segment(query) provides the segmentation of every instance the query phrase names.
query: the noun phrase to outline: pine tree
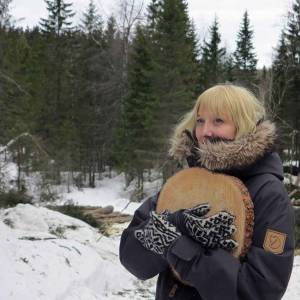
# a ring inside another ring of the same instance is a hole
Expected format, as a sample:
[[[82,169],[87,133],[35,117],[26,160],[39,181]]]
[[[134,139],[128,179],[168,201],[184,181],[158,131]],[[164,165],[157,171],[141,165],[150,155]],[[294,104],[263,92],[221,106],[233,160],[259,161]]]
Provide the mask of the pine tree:
[[[224,73],[225,79],[225,81],[230,82],[234,82],[236,80],[235,75],[234,59],[232,54],[228,54],[230,55],[226,55],[225,60],[224,67],[225,75]]]
[[[140,191],[142,193],[143,171],[155,165],[162,165],[166,159],[168,139],[173,126],[177,123],[180,117],[191,108],[199,89],[199,76],[198,45],[194,27],[188,16],[186,0],[152,0],[148,7],[147,22],[146,26],[138,26],[133,44],[132,54],[130,58],[128,93],[123,102],[123,111],[118,136],[121,142],[116,148],[115,153],[122,153],[118,162],[130,176],[137,176],[140,184]]]
[[[0,0],[0,28],[9,27],[11,18],[11,16],[9,12],[9,5],[11,4],[12,0]]]
[[[162,6],[162,1],[160,0],[151,0],[147,8],[147,14],[146,12],[147,20],[147,24],[148,30],[150,35],[155,31],[158,21],[159,12],[161,12]]]
[[[182,0],[163,0],[157,12],[157,22],[153,39],[153,53],[155,69],[154,74],[154,83],[157,96],[160,100],[157,112],[157,119],[161,121],[159,131],[157,137],[161,136],[162,145],[164,144],[172,126],[177,123],[179,118],[190,108],[195,99],[198,85],[199,71],[199,65],[196,57],[197,49],[194,48],[197,44],[193,30],[194,29],[188,15],[188,9],[187,2]]]
[[[201,88],[199,82],[199,52],[198,45],[193,24],[189,18],[187,1],[183,0],[162,0],[160,1],[152,1],[151,4],[155,5],[152,14],[148,15],[149,22],[150,42],[150,50],[153,61],[152,81],[153,89],[153,97],[159,100],[154,111],[154,124],[152,132],[154,139],[153,149],[156,154],[156,164],[165,166],[168,143],[168,138],[174,125],[179,121],[183,114],[190,110],[195,99]],[[169,166],[163,169],[163,174],[165,180],[171,173],[167,170]]]
[[[293,149],[294,155],[293,159],[300,161],[300,122],[299,118],[300,104],[300,39],[300,0],[295,0],[292,6],[292,10],[288,13],[288,21],[286,33],[286,38],[288,53],[289,60],[288,81],[288,86],[286,95],[282,105],[283,118],[286,116],[287,123],[290,128],[287,130],[291,133],[292,138],[288,144],[291,144]]]
[[[112,16],[107,20],[106,28],[104,31],[103,39],[104,43],[103,59],[102,60],[105,65],[105,78],[102,85],[103,91],[103,95],[105,98],[105,104],[103,114],[107,117],[102,120],[105,122],[105,148],[103,148],[103,152],[105,153],[106,161],[110,163],[114,161],[119,152],[114,154],[114,145],[119,136],[119,128],[123,126],[122,115],[122,110],[124,99],[123,73],[123,51],[122,38],[117,25],[116,19]]]
[[[43,84],[43,94],[42,98],[41,111],[38,122],[40,135],[44,138],[49,151],[53,156],[62,168],[66,162],[69,165],[65,168],[70,168],[70,163],[71,159],[66,159],[66,155],[72,154],[70,143],[76,142],[73,139],[73,134],[70,134],[70,128],[74,128],[73,123],[74,118],[73,113],[74,99],[75,95],[74,90],[72,69],[73,69],[75,51],[73,51],[73,44],[74,36],[71,19],[74,15],[71,9],[72,3],[66,3],[62,0],[47,0],[48,19],[41,19],[40,25],[42,34],[44,39],[42,54],[42,61],[44,68],[44,78],[48,79]]]
[[[192,19],[190,22],[189,29],[187,35],[188,42],[190,45],[192,54],[191,55],[191,59],[193,64],[194,70],[196,77],[195,82],[196,86],[195,90],[196,96],[200,94],[202,92],[203,86],[201,85],[202,81],[201,72],[201,68],[200,55],[201,49],[197,35],[195,25]]]
[[[48,19],[41,18],[40,26],[43,33],[53,33],[59,37],[63,32],[68,31],[72,29],[72,22],[70,19],[76,14],[71,10],[72,3],[67,3],[63,0],[44,0],[47,5],[48,15]]]
[[[281,115],[283,118],[282,112],[283,114],[283,105],[286,93],[288,89],[288,82],[289,80],[288,75],[290,68],[290,60],[288,54],[288,48],[286,42],[286,37],[284,32],[282,32],[278,47],[277,46],[275,58],[273,62],[272,68],[273,84],[273,92],[271,108],[273,113],[276,115]]]
[[[202,46],[201,69],[202,78],[203,84],[203,89],[206,89],[217,83],[224,81],[225,75],[225,57],[226,51],[224,47],[220,47],[221,39],[218,22],[216,16],[213,23],[209,29],[209,41],[204,41],[204,45]]]
[[[81,169],[84,175],[88,174],[89,182],[89,186],[95,187],[95,174],[102,169],[101,162],[103,159],[103,154],[101,150],[106,143],[105,124],[108,117],[104,112],[105,108],[105,100],[101,87],[104,82],[107,71],[103,56],[104,48],[104,36],[101,18],[97,11],[96,7],[91,0],[88,7],[83,14],[82,23],[80,27],[82,31],[76,35],[76,39],[78,39],[76,51],[76,66],[75,70],[76,94],[76,126],[78,129],[80,148],[80,162],[85,167]]]
[[[21,29],[7,28],[0,33],[0,38],[2,42],[3,50],[2,48],[3,54],[0,65],[0,80],[1,86],[0,91],[1,95],[0,99],[1,113],[1,125],[3,132],[1,138],[6,141],[21,133],[22,130],[27,130],[27,127],[24,121],[27,100],[30,96],[27,90],[28,83],[27,78],[28,73],[27,64],[30,53],[30,49],[27,41]]]
[[[154,120],[154,112],[157,106],[157,100],[154,93],[152,81],[153,69],[153,59],[151,56],[151,48],[149,42],[149,33],[147,29],[141,25],[137,25],[135,37],[133,44],[132,54],[130,58],[129,79],[129,91],[128,95],[124,100],[124,111],[122,117],[122,125],[119,130],[119,143],[117,146],[119,159],[122,169],[132,176],[137,176],[138,180],[138,189],[141,194],[140,197],[143,197],[143,170],[152,168],[155,157],[153,128]]]
[[[0,0],[0,109],[1,113],[0,124],[0,144],[5,143],[8,134],[7,129],[10,129],[10,124],[8,124],[10,117],[10,113],[8,107],[9,100],[8,99],[8,81],[11,79],[7,76],[7,72],[6,61],[6,53],[9,48],[9,36],[8,38],[9,26],[10,20],[9,7],[11,0]]]
[[[93,0],[90,0],[89,5],[87,11],[83,13],[83,15],[81,29],[85,32],[90,35],[97,31],[102,30],[103,24],[101,17],[98,13],[97,10],[96,5],[95,5]]]
[[[237,35],[236,45],[236,49],[234,53],[234,58],[236,73],[237,80],[247,86],[252,88],[252,84],[255,83],[256,77],[256,70],[257,60],[256,55],[254,51],[253,40],[253,36],[254,32],[251,28],[249,16],[247,11],[245,11],[239,31]]]
[[[278,120],[284,133],[285,150],[289,150],[290,155],[289,160],[300,161],[300,123],[299,119],[300,103],[300,35],[300,0],[295,0],[289,13],[287,25],[281,36],[275,59],[273,63],[273,82],[274,88],[273,99],[278,107],[277,114]]]
[[[294,2],[292,6],[292,10],[289,12],[288,17],[288,21],[286,33],[287,45],[288,43],[289,56],[292,61],[290,62],[294,65],[298,65],[300,62],[300,30],[299,26],[300,22],[299,17],[300,19],[300,1],[298,0],[294,0]]]
[[[39,117],[42,107],[42,102],[41,100],[44,96],[43,86],[46,85],[47,80],[44,73],[44,60],[42,59],[43,55],[43,46],[44,40],[41,35],[39,28],[37,27],[31,29],[27,29],[24,33],[24,35],[28,44],[28,54],[21,76],[26,78],[26,91],[30,96],[26,98],[26,108],[25,121],[28,126],[30,133],[36,135],[39,131],[39,126],[38,121]]]

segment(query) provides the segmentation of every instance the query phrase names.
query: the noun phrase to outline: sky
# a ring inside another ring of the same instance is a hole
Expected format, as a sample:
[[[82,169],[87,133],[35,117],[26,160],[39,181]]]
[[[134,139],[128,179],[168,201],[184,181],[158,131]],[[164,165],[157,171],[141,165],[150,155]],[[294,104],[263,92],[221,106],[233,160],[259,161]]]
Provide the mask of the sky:
[[[272,61],[272,55],[274,55],[274,49],[277,45],[281,31],[286,23],[286,16],[291,6],[292,0],[254,0],[250,1],[234,0],[228,0],[224,1],[216,0],[188,0],[189,9],[190,15],[196,26],[197,32],[201,42],[207,35],[208,29],[217,15],[219,23],[222,42],[230,52],[234,51],[237,33],[239,29],[245,10],[248,10],[251,24],[254,31],[254,44],[258,60],[258,67],[266,66],[270,66]],[[31,27],[38,24],[40,18],[47,16],[46,6],[44,0],[13,0],[11,7],[11,13],[17,21],[17,25]],[[121,0],[94,0],[100,14],[106,18],[113,13],[117,14],[119,6]],[[73,3],[73,8],[77,13],[74,20],[79,20],[83,11],[88,7],[89,0],[67,0]],[[144,4],[145,8],[149,0],[144,0]],[[134,0],[141,3],[143,0]]]

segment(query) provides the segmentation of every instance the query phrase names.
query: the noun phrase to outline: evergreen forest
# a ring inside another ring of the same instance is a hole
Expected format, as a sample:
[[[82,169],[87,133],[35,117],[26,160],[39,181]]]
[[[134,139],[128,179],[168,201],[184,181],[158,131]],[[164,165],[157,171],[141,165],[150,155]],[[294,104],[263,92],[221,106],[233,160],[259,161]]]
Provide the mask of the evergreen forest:
[[[9,9],[14,0],[0,0],[0,153],[10,147],[20,172],[42,171],[51,182],[59,183],[61,172],[68,172],[72,175],[71,185],[86,182],[93,187],[98,176],[108,168],[124,172],[128,183],[137,178],[138,199],[142,199],[145,176],[154,170],[167,179],[174,167],[168,157],[169,138],[174,127],[183,115],[191,109],[198,95],[206,89],[218,83],[230,82],[246,86],[262,100],[268,109],[269,117],[277,123],[280,133],[280,153],[289,168],[299,168],[300,151],[300,0],[294,0],[276,47],[272,66],[257,69],[257,56],[253,40],[254,32],[251,23],[251,16],[246,9],[240,17],[240,25],[235,34],[236,47],[232,53],[223,46],[219,20],[216,15],[203,41],[188,12],[188,0],[150,0],[146,8],[134,1],[122,1],[121,14],[104,17],[98,10],[94,1],[90,0],[78,23],[74,22],[74,10],[71,0],[44,0],[49,14],[33,28],[18,27]],[[24,188],[20,179],[18,190]]]

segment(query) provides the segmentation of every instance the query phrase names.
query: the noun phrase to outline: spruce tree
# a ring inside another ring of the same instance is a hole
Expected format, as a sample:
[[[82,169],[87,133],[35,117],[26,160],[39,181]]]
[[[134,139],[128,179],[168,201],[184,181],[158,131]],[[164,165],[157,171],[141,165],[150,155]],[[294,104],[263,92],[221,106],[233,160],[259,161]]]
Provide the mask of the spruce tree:
[[[286,40],[287,44],[289,61],[288,80],[288,86],[286,95],[284,100],[282,106],[283,117],[286,116],[287,123],[290,128],[288,130],[290,133],[291,139],[289,144],[291,144],[293,149],[294,155],[293,159],[300,161],[300,118],[299,120],[300,102],[300,0],[295,0],[292,6],[292,10],[288,13],[288,22],[286,32]]]
[[[232,82],[233,82],[237,79],[235,78],[234,65],[234,59],[232,54],[228,54],[230,55],[226,55],[225,60],[224,66],[225,74],[225,81]]]
[[[155,31],[158,21],[158,14],[161,10],[162,6],[162,1],[160,0],[151,0],[147,8],[146,19],[147,17],[147,25],[150,35]]]
[[[166,0],[161,1],[160,8],[156,11],[157,15],[157,19],[155,31],[153,35],[153,42],[154,70],[154,89],[160,102],[157,108],[157,119],[161,122],[157,134],[157,142],[160,138],[161,146],[160,150],[163,150],[163,145],[166,146],[167,138],[173,125],[177,123],[179,119],[184,113],[190,109],[195,99],[199,80],[199,64],[196,57],[197,49],[195,49],[197,44],[196,38],[193,31],[194,29],[188,15],[188,9],[187,2],[183,0]]]
[[[9,27],[11,19],[11,16],[9,12],[9,7],[12,1],[13,0],[0,0],[0,28]]]
[[[29,54],[26,60],[26,65],[24,66],[23,77],[26,77],[26,90],[31,97],[27,97],[26,106],[27,106],[26,111],[25,120],[28,125],[30,134],[39,135],[40,128],[39,123],[40,114],[43,107],[43,103],[41,100],[44,96],[44,86],[48,83],[48,78],[45,77],[44,68],[44,56],[43,52],[44,46],[44,40],[42,36],[38,27],[34,27],[33,29],[28,29],[24,32],[28,45],[29,50],[28,53]]]
[[[276,50],[275,57],[272,67],[273,85],[273,92],[271,108],[274,115],[279,116],[284,118],[287,116],[283,116],[283,106],[285,101],[286,93],[288,89],[288,80],[289,82],[288,74],[290,70],[290,62],[288,50],[288,47],[286,43],[286,37],[283,31],[280,38],[279,44]]]
[[[3,54],[1,58],[0,69],[0,81],[1,85],[0,90],[1,95],[0,99],[1,113],[1,125],[3,132],[1,138],[6,141],[21,133],[23,131],[28,129],[24,119],[26,112],[27,101],[30,96],[27,90],[29,84],[28,79],[28,60],[30,56],[30,49],[28,42],[21,29],[7,28],[0,33],[0,38],[3,48]]]
[[[128,90],[128,95],[124,98],[122,115],[119,134],[122,138],[120,144],[124,147],[117,147],[116,153],[121,153],[119,163],[129,175],[137,176],[142,187],[143,171],[155,165],[163,167],[167,156],[168,139],[171,133],[173,126],[177,123],[184,113],[190,110],[199,90],[199,77],[198,44],[193,23],[189,19],[186,0],[152,0],[148,8],[146,26],[138,26],[133,44],[132,54],[130,60]]]
[[[273,80],[274,90],[273,99],[278,107],[277,114],[280,125],[284,134],[284,149],[290,152],[289,160],[300,161],[300,123],[299,119],[300,103],[300,35],[300,0],[295,0],[289,13],[286,29],[282,33],[278,48],[276,53],[276,57],[273,63]]]
[[[90,35],[100,30],[102,30],[103,24],[101,23],[103,23],[100,15],[98,14],[96,6],[93,0],[90,0],[88,8],[83,14],[83,17],[81,21],[82,23],[82,25],[80,26],[82,30]]]
[[[76,66],[75,70],[76,94],[76,126],[78,130],[78,135],[80,146],[80,160],[84,168],[82,168],[84,175],[88,175],[89,186],[95,187],[95,174],[102,169],[99,162],[103,160],[103,154],[101,150],[106,143],[105,126],[108,116],[104,114],[105,106],[105,98],[102,92],[101,86],[103,85],[107,71],[105,67],[105,59],[103,56],[104,42],[103,29],[101,17],[98,13],[93,1],[90,1],[88,8],[83,14],[82,23],[80,27],[82,31],[76,35],[78,45],[76,49]]]
[[[124,170],[131,176],[136,176],[138,179],[138,188],[141,199],[143,196],[143,173],[145,169],[150,169],[153,165],[155,157],[153,127],[154,121],[154,112],[157,107],[157,100],[154,93],[152,81],[153,69],[153,59],[149,42],[149,33],[143,25],[137,25],[135,37],[133,44],[132,54],[130,58],[129,77],[129,91],[127,96],[124,100],[124,111],[122,117],[122,125],[119,130],[119,141],[118,150],[119,162]]]
[[[48,19],[41,19],[40,25],[42,34],[44,39],[43,48],[43,54],[44,78],[48,78],[43,87],[44,94],[41,99],[43,102],[39,122],[40,132],[46,143],[50,152],[62,168],[66,162],[66,168],[70,168],[70,163],[71,159],[66,157],[73,153],[68,151],[74,147],[71,145],[74,141],[70,128],[74,130],[73,122],[74,118],[72,109],[75,95],[74,90],[72,70],[74,62],[73,40],[72,19],[74,15],[71,9],[72,4],[61,0],[47,0]]]
[[[213,23],[209,29],[209,41],[204,41],[204,45],[202,46],[201,69],[202,78],[203,84],[203,89],[207,89],[217,83],[223,82],[225,77],[225,57],[226,51],[224,47],[220,47],[221,40],[221,36],[219,32],[219,27],[218,22],[216,16]]]
[[[71,3],[67,3],[63,0],[44,0],[47,5],[48,14],[48,18],[41,18],[40,26],[43,33],[53,33],[59,36],[65,31],[68,31],[72,29],[72,21],[70,20],[75,14],[71,8],[73,4]]]
[[[236,49],[234,52],[234,60],[237,80],[248,87],[252,87],[256,80],[256,70],[257,60],[256,55],[254,51],[253,40],[253,36],[254,32],[251,28],[249,16],[247,10],[246,10],[243,16],[241,24],[240,29],[237,35],[236,45]]]
[[[294,0],[292,7],[292,10],[289,12],[288,17],[288,22],[286,32],[285,31],[288,46],[289,54],[290,60],[291,58],[291,63],[295,66],[299,64],[300,62],[300,27],[299,29],[300,21],[300,1],[298,0]]]

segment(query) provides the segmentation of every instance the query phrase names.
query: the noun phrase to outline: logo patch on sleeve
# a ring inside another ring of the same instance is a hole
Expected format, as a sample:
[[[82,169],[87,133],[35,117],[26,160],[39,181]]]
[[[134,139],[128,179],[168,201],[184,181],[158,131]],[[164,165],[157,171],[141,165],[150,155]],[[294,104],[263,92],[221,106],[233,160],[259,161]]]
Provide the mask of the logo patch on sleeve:
[[[269,229],[268,229],[265,236],[263,247],[265,250],[271,252],[275,254],[279,254],[283,253],[286,239],[286,235],[287,234],[276,231]]]

